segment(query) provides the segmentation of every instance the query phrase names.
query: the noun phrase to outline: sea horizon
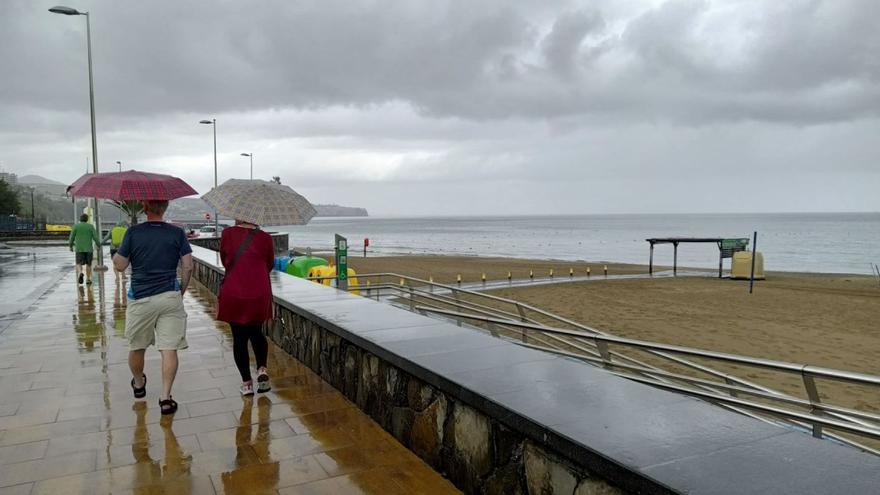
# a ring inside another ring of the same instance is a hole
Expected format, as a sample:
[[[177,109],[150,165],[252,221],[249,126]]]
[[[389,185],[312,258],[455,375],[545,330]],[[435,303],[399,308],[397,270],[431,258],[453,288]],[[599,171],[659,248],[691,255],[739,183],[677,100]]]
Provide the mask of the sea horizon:
[[[648,264],[649,247],[645,239],[652,237],[704,237],[749,238],[751,244],[754,230],[758,232],[758,251],[764,253],[766,271],[818,273],[872,274],[872,264],[880,262],[880,212],[787,212],[783,213],[693,213],[525,215],[319,217],[304,226],[280,226],[271,229],[291,233],[290,246],[329,250],[336,233],[348,238],[352,256],[360,255],[364,238],[370,238],[369,252],[375,255],[400,255],[421,254],[482,256]],[[681,244],[679,248],[678,265],[699,268],[718,268],[718,250],[714,246]],[[672,265],[673,247],[657,245],[653,262],[658,265]]]

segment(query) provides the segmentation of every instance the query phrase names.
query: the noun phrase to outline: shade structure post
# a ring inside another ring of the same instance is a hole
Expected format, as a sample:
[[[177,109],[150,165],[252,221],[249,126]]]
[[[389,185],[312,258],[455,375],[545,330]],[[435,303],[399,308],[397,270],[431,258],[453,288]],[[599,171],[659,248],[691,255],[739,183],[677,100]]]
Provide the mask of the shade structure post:
[[[677,254],[678,244],[676,241],[674,244],[673,242],[674,250],[674,257],[673,272],[674,276],[677,275]]]
[[[654,243],[650,241],[650,245],[649,266],[649,275],[653,275],[653,267],[654,247]]]
[[[753,292],[755,265],[757,254],[756,248],[757,240],[757,234],[756,230],[753,234],[753,239],[752,254],[751,267],[750,278],[749,291],[750,295]]]

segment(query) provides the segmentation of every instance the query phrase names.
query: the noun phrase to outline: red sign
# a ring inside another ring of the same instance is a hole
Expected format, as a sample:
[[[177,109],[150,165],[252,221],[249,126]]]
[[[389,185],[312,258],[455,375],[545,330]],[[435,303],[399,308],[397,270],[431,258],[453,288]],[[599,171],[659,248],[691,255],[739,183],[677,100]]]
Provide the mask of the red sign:
[[[364,241],[364,247],[368,247],[369,245],[369,238],[365,238]]]
[[[205,219],[210,221],[211,217],[210,213],[205,213]]]

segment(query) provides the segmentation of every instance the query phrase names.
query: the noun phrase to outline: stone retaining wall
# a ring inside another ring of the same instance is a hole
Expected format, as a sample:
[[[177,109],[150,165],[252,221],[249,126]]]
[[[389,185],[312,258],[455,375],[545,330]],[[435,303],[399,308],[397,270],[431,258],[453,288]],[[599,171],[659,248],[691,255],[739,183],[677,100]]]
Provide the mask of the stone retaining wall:
[[[408,448],[466,493],[513,494],[557,494],[574,495],[623,493],[587,469],[545,449],[541,444],[505,426],[502,422],[475,409],[456,396],[440,390],[285,307],[280,306],[278,316],[268,330],[269,337],[287,352],[305,364],[342,393]]]

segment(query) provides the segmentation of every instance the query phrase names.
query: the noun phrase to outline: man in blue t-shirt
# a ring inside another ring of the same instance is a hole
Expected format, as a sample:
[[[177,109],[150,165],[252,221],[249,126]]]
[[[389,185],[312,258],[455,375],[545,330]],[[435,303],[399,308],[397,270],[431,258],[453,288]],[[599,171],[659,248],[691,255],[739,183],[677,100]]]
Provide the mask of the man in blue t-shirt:
[[[146,394],[146,378],[143,372],[145,349],[154,343],[162,356],[162,391],[159,397],[159,403],[162,414],[173,414],[177,409],[177,403],[171,398],[171,390],[178,367],[177,351],[187,348],[186,333],[186,317],[182,297],[188,286],[193,271],[192,251],[183,230],[162,220],[169,201],[143,201],[147,222],[129,228],[113,259],[114,267],[122,273],[130,264],[132,271],[126,314],[125,335],[129,342],[129,364],[133,377],[131,383],[135,398],[143,398]],[[181,268],[179,281],[177,274],[179,264]]]

